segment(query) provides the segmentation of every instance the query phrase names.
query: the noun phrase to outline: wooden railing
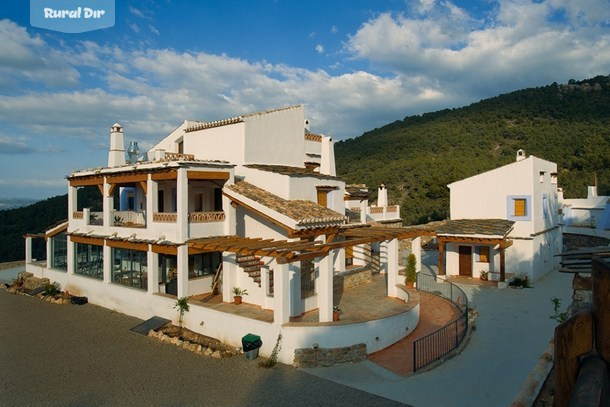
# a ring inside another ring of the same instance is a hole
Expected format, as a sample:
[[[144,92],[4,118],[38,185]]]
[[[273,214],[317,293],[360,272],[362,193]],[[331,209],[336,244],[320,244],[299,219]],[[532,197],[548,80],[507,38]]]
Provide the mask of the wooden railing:
[[[599,257],[594,257],[591,262],[592,270],[592,310],[583,310],[573,315],[566,321],[556,327],[554,343],[555,349],[555,375],[556,387],[554,405],[558,407],[569,406],[610,406],[610,397],[608,390],[610,386],[609,372],[607,367],[610,362],[610,335],[610,264]]]
[[[83,219],[84,217],[84,212],[74,211],[72,215],[72,218],[75,219]]]

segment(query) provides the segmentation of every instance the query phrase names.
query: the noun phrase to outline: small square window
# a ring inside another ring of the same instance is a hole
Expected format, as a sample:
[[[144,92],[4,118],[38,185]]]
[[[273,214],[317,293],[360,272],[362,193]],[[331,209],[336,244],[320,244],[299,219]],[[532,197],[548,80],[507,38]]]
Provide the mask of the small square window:
[[[479,249],[479,262],[485,263],[489,263],[489,257],[490,251],[488,246],[480,246]]]
[[[520,198],[518,198],[513,200],[514,205],[513,210],[514,208],[514,216],[519,216],[524,217],[522,216],[527,216],[526,199]]]

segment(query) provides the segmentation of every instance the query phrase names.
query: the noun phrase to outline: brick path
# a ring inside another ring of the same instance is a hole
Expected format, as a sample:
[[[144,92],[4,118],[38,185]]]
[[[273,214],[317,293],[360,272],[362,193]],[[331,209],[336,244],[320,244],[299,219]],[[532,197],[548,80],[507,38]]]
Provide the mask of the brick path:
[[[408,375],[413,373],[413,342],[456,320],[460,314],[459,310],[450,302],[435,295],[420,291],[420,321],[415,331],[400,341],[391,346],[373,354],[369,355],[368,360],[373,362],[386,369],[400,375]]]

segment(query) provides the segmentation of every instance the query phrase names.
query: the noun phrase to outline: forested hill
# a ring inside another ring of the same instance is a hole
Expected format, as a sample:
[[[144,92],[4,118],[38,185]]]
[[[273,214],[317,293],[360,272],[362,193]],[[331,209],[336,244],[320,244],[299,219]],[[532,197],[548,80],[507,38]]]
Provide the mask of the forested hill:
[[[558,163],[558,180],[566,198],[586,197],[586,185],[593,185],[597,176],[600,195],[610,195],[610,76],[599,76],[591,79],[522,90],[487,99],[463,108],[451,109],[406,118],[368,132],[357,138],[338,142],[335,146],[337,173],[349,183],[366,183],[374,196],[379,183],[387,185],[390,204],[401,204],[401,215],[407,225],[446,218],[449,210],[449,190],[447,184],[514,161],[518,149],[523,148],[527,154]]]

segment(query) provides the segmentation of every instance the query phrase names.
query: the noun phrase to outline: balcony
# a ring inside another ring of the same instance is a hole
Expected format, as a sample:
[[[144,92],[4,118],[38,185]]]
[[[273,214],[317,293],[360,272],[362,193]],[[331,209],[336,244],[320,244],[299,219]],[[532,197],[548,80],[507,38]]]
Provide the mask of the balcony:
[[[112,211],[111,217],[111,221],[113,224],[113,226],[124,227],[146,227],[146,216],[145,211],[134,211],[128,210],[126,211]]]

